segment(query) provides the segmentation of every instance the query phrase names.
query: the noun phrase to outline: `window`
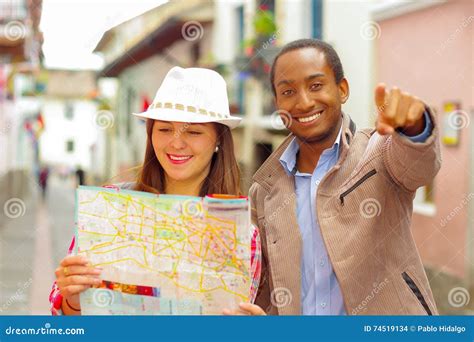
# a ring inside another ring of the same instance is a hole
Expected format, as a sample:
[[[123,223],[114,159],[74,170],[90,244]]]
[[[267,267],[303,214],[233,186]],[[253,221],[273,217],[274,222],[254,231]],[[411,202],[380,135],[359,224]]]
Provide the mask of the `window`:
[[[201,51],[199,42],[195,42],[191,47],[191,58],[193,62],[194,65],[197,65],[200,59],[201,55]]]
[[[68,120],[73,120],[74,116],[74,108],[72,104],[68,102],[68,103],[65,104],[64,111],[64,117]]]
[[[27,15],[26,4],[24,0],[2,0],[0,3],[0,22],[7,22],[11,20],[20,20],[25,19]]]
[[[245,36],[244,34],[245,30],[244,9],[243,5],[236,8],[237,33],[237,44],[238,48],[237,55],[244,55]],[[239,114],[244,114],[245,112],[244,108],[245,104],[245,78],[242,72],[237,71],[238,75],[235,79],[236,79],[236,98],[239,109]]]
[[[73,140],[68,140],[66,143],[66,152],[69,153],[73,153],[74,151],[74,145],[75,145]]]
[[[237,29],[238,34],[237,37],[238,41],[237,43],[239,47],[239,53],[243,53],[244,51],[244,9],[243,5],[236,8],[236,12],[238,27],[238,31]]]
[[[132,126],[132,115],[130,115],[130,113],[135,112],[134,106],[136,101],[136,93],[134,89],[132,88],[128,88],[127,91],[127,101],[126,122],[126,134],[127,138],[131,136]]]
[[[434,202],[434,183],[429,183],[431,184],[418,188],[414,200],[414,212],[420,214],[428,216],[434,216],[436,212],[436,208]]]
[[[322,0],[311,0],[312,14],[312,36],[313,38],[322,39]]]

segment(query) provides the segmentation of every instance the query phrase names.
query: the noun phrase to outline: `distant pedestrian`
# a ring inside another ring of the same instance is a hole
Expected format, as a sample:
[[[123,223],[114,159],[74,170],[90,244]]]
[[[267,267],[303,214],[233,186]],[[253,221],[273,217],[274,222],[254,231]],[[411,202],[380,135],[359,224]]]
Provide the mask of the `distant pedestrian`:
[[[41,188],[42,194],[43,199],[46,198],[47,185],[48,181],[49,173],[49,168],[46,166],[45,166],[41,168],[39,175],[39,184]]]
[[[85,185],[85,171],[80,167],[82,166],[78,166],[76,170],[76,174],[78,185]]]

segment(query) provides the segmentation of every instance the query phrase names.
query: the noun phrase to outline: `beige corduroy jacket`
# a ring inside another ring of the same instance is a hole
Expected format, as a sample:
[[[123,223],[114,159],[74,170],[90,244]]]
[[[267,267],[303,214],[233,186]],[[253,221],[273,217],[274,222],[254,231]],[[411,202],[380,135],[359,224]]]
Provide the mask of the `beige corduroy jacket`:
[[[432,292],[410,229],[415,191],[418,187],[430,183],[439,170],[441,162],[437,123],[430,110],[433,129],[431,136],[423,143],[415,143],[400,135],[381,136],[372,129],[356,131],[355,126],[348,115],[343,114],[343,126],[339,158],[335,166],[324,176],[318,187],[315,211],[318,219],[322,236],[333,268],[341,289],[347,314],[378,315],[415,315],[438,314]],[[294,177],[285,172],[278,160],[294,136],[290,135],[266,161],[254,176],[250,194],[252,205],[252,219],[259,227],[262,240],[263,262],[262,276],[256,301],[268,314],[293,315],[301,314],[301,275],[302,243],[296,215],[296,201]]]

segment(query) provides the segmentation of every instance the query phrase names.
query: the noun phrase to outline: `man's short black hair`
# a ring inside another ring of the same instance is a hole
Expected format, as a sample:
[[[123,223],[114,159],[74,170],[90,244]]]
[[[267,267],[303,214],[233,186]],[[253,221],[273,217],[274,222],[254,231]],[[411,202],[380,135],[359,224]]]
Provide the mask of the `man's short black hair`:
[[[274,77],[276,65],[279,57],[284,54],[291,51],[300,49],[305,48],[314,48],[321,52],[325,55],[326,61],[331,68],[334,74],[335,78],[336,84],[340,83],[344,77],[344,73],[342,65],[339,57],[337,53],[331,45],[323,41],[316,39],[301,39],[289,43],[284,46],[277,55],[274,60],[271,68],[270,77],[271,85],[274,96],[276,96],[276,90],[274,84]]]

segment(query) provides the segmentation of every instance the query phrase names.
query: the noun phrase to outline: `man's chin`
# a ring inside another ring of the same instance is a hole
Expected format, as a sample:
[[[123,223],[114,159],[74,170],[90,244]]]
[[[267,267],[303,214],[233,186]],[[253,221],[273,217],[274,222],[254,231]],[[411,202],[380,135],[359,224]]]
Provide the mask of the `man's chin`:
[[[328,138],[331,134],[331,132],[293,132],[294,135],[301,141],[307,143],[315,143],[322,142],[328,139]]]

